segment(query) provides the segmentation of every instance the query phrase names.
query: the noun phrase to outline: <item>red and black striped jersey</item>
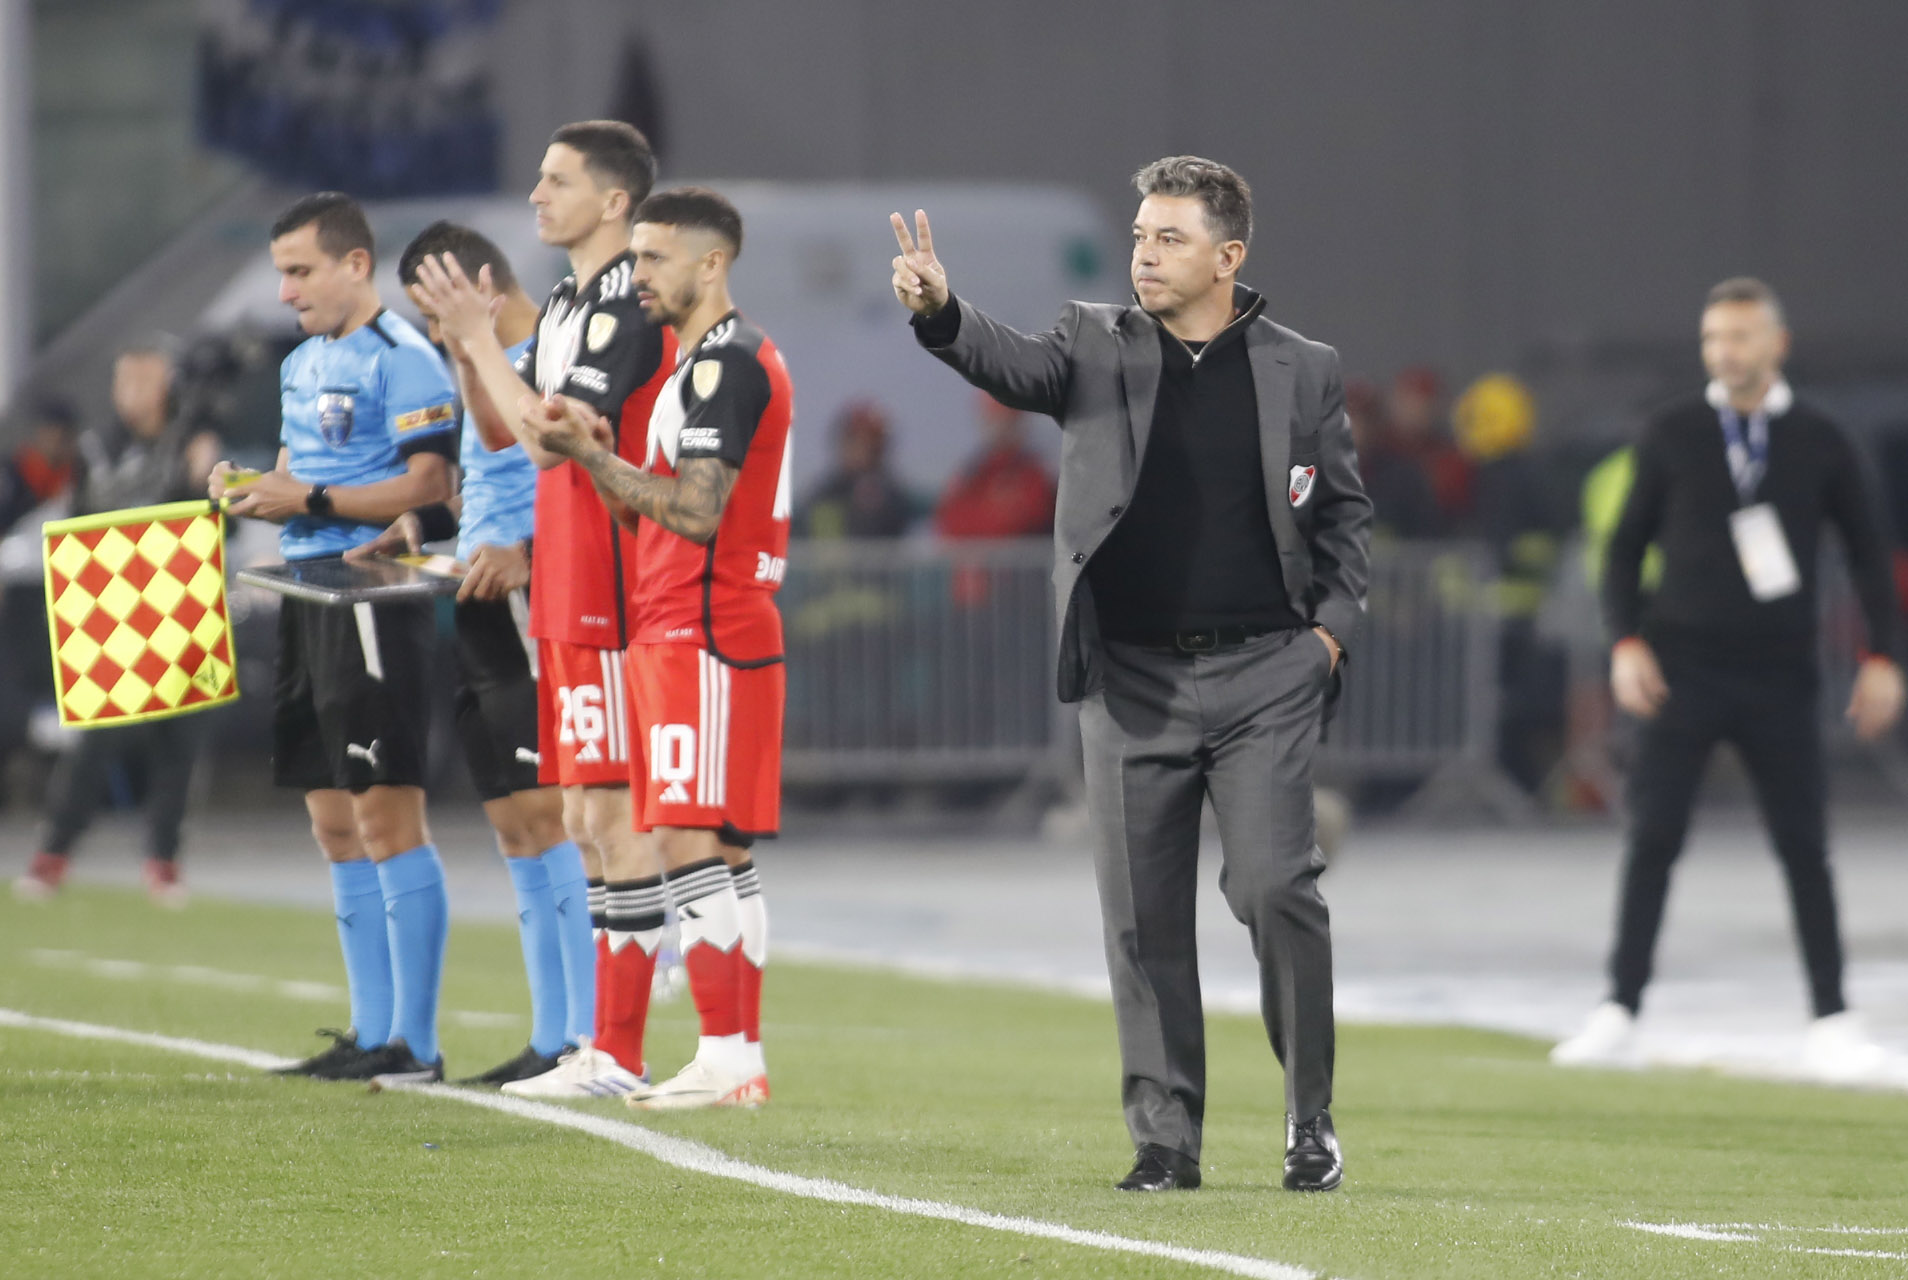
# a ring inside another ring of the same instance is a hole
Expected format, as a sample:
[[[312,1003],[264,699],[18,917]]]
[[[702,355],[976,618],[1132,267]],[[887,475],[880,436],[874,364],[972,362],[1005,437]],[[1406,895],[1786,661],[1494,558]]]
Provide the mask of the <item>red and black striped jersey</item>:
[[[651,322],[641,311],[630,283],[634,260],[626,251],[611,260],[584,286],[571,275],[557,285],[542,310],[532,342],[518,361],[518,372],[544,395],[562,394],[586,403],[609,419],[616,436],[616,452],[634,465],[642,460],[649,409],[674,363],[675,335]],[[582,467],[570,462],[539,472],[535,502],[529,631],[532,636],[602,649],[621,649],[631,637],[624,603],[634,586],[635,538],[617,526]]]

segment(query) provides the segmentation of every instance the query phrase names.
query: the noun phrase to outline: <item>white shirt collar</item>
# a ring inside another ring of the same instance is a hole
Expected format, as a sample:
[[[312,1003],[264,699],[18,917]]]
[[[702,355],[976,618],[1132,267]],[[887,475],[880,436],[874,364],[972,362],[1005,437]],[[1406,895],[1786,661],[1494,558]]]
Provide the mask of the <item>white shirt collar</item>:
[[[1785,379],[1778,377],[1770,387],[1758,410],[1768,418],[1780,417],[1788,412],[1795,402],[1791,388]],[[1705,398],[1711,407],[1719,411],[1729,407],[1729,397],[1724,385],[1718,380],[1712,380],[1706,385]]]

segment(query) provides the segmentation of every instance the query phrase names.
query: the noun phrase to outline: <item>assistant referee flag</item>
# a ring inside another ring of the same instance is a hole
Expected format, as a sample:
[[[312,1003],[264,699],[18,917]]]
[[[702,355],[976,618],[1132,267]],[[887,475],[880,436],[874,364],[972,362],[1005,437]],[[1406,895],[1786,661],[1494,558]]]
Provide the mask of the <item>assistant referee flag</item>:
[[[44,525],[46,598],[56,697],[63,725],[86,728],[153,720],[225,704],[239,696],[227,601],[223,517],[215,505],[199,500],[97,514]]]

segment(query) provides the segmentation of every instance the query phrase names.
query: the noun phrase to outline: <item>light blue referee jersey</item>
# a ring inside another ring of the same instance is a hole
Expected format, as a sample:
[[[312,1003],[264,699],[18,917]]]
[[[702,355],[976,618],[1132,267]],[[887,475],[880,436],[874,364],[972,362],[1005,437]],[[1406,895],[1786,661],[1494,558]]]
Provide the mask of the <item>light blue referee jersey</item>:
[[[438,353],[412,324],[387,311],[341,339],[313,336],[295,349],[281,365],[281,442],[289,452],[289,471],[301,481],[345,487],[375,483],[404,473],[407,456],[422,446],[436,446],[457,429],[453,378]],[[280,551],[289,560],[339,554],[374,538],[384,526],[343,519],[300,516],[284,524]]]
[[[537,468],[519,443],[494,452],[486,448],[470,415],[466,413],[462,429],[461,456],[463,502],[456,556],[467,564],[479,544],[506,546],[532,537]],[[507,350],[513,365],[531,343],[527,338]]]

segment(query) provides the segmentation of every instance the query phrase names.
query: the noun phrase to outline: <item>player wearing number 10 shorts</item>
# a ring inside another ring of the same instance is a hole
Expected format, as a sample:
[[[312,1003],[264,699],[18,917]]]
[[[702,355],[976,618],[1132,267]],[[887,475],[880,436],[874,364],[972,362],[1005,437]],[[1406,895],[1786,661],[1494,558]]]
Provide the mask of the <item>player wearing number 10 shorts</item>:
[[[596,946],[595,1030],[544,1075],[503,1084],[504,1091],[525,1096],[625,1095],[642,1083],[644,1024],[665,905],[653,853],[632,829],[629,781],[633,745],[621,657],[630,635],[627,608],[636,549],[632,535],[618,527],[585,471],[538,445],[523,421],[522,403],[570,404],[590,413],[609,449],[640,459],[650,404],[673,362],[673,339],[637,306],[628,241],[634,210],[653,186],[656,162],[644,136],[620,121],[590,121],[563,126],[550,139],[531,198],[541,240],[566,249],[573,271],[549,295],[529,345],[513,366],[489,329],[489,285],[447,260],[420,263],[418,288],[460,360],[470,362],[464,383],[481,387],[486,402],[476,418],[489,448],[520,442],[538,468],[528,631],[538,641],[539,745],[543,781],[564,787],[564,824],[584,855]]]
[[[640,827],[652,834],[679,917],[685,964],[702,1029],[696,1056],[673,1079],[630,1095],[631,1105],[655,1110],[759,1105],[769,1094],[760,1036],[760,994],[768,925],[750,852],[755,840],[777,834],[784,689],[782,622],[772,599],[784,573],[789,517],[788,437],[793,410],[788,372],[774,343],[733,308],[727,274],[742,244],[742,221],[730,202],[710,190],[684,188],[653,196],[640,208],[632,237],[637,297],[646,314],[674,329],[682,356],[654,401],[642,468],[605,449],[589,416],[572,406],[545,405],[537,423],[544,446],[570,455],[589,472],[620,521],[638,528],[638,557],[628,672],[645,762],[633,779]]]

